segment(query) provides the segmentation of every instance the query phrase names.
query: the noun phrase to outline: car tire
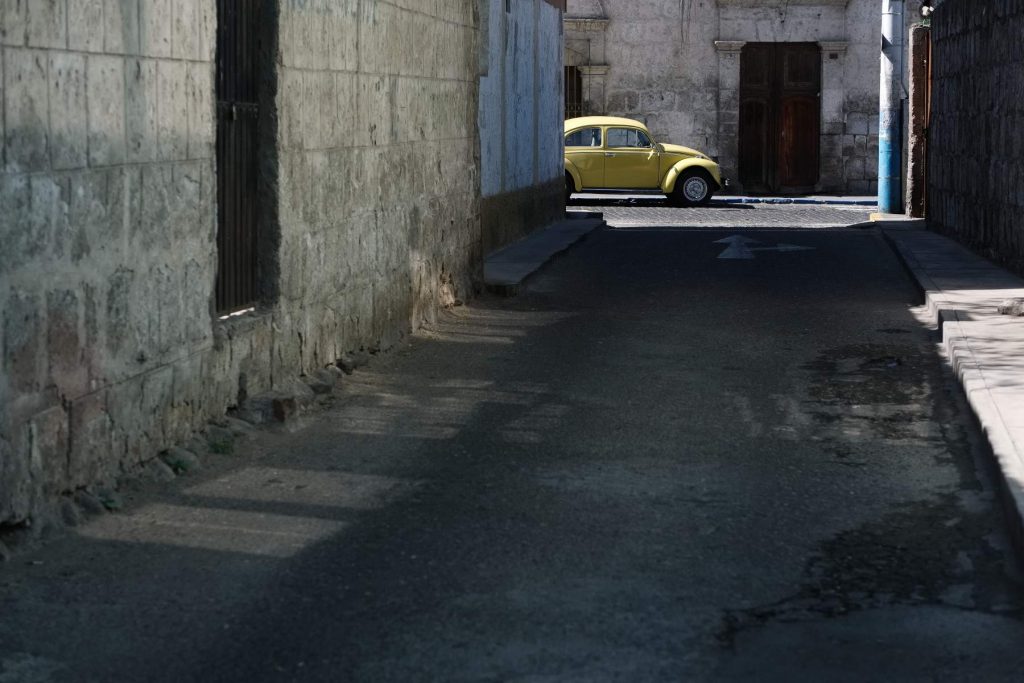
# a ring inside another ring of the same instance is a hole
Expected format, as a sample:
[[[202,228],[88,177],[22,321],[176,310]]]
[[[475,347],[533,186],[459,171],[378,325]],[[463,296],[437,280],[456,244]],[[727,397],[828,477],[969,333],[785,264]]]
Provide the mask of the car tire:
[[[675,205],[691,207],[708,205],[713,193],[713,182],[708,174],[700,169],[691,169],[683,173],[678,177],[670,198]]]
[[[568,204],[572,194],[575,190],[574,183],[572,176],[567,172],[565,175],[565,203]]]

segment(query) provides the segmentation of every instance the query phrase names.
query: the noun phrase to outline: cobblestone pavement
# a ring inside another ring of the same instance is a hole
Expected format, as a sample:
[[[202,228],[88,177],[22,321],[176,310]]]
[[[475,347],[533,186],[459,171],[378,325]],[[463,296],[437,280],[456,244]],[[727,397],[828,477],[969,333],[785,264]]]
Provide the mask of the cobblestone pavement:
[[[692,208],[672,207],[660,196],[598,199],[589,196],[571,200],[568,207],[569,211],[597,211],[603,213],[608,226],[615,228],[659,227],[738,228],[774,227],[797,228],[828,228],[850,225],[867,221],[872,207],[859,206],[764,204],[727,204],[723,202],[712,202],[708,207]]]

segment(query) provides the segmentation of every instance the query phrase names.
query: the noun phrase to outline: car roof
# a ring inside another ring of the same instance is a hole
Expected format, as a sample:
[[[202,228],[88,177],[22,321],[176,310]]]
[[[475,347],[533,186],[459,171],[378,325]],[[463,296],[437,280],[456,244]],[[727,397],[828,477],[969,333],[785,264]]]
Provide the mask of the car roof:
[[[565,121],[565,130],[566,132],[580,128],[598,126],[610,126],[608,125],[635,127],[649,133],[646,125],[639,121],[620,117],[600,116],[590,116],[570,119]]]

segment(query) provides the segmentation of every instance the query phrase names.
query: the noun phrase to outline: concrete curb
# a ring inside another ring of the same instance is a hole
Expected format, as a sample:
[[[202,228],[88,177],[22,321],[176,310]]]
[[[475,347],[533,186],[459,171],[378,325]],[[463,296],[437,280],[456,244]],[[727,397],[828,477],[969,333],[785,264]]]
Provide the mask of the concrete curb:
[[[890,225],[882,227],[882,235],[892,247],[918,285],[931,319],[941,334],[943,352],[964,392],[972,412],[990,447],[1004,509],[1017,554],[1024,559],[1024,354],[1018,353],[1024,346],[1024,318],[1001,315],[996,308],[1003,299],[1024,296],[1024,281],[971,252],[952,240],[922,229]]]
[[[601,214],[578,212],[580,217],[568,218],[541,229],[521,240],[492,253],[486,257],[484,267],[484,283],[487,290],[502,296],[516,296],[525,281],[558,254],[563,252],[605,223]]]
[[[732,204],[777,204],[843,206],[877,206],[877,199],[860,199],[837,197],[749,197],[745,196],[739,197],[721,196],[714,199],[714,201]]]

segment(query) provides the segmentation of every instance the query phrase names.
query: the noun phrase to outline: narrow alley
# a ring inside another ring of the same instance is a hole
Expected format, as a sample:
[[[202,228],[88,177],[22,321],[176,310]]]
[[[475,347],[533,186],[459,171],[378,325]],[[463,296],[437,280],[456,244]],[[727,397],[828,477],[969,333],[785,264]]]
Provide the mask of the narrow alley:
[[[121,512],[95,517],[72,535],[19,557],[0,576],[0,680],[473,681],[1018,680],[1024,592],[978,451],[978,437],[954,382],[937,356],[934,334],[916,314],[917,293],[877,228],[775,226],[759,228],[642,227],[650,207],[625,208],[628,227],[599,229],[536,276],[517,298],[486,297],[455,308],[419,335],[346,376],[337,395],[294,432],[259,431],[237,441],[230,454],[208,454],[201,470],[170,485],[137,483]],[[835,223],[856,223],[856,209],[844,209]],[[751,258],[721,257],[738,243]]]

